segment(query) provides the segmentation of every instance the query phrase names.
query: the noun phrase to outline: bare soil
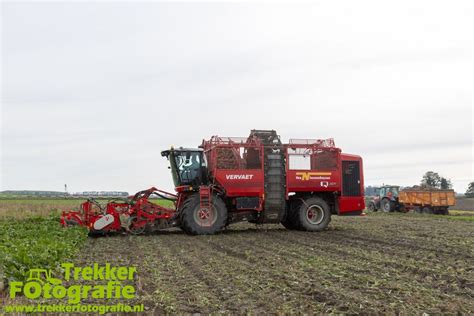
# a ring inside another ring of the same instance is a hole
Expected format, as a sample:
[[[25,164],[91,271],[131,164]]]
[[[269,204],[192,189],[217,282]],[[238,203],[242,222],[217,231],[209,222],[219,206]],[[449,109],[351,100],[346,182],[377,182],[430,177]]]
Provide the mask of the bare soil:
[[[87,265],[91,262],[134,265],[139,269],[136,284],[138,295],[133,301],[124,303],[143,303],[147,311],[190,313],[229,312],[233,313],[288,312],[399,313],[474,313],[474,226],[472,222],[454,221],[432,216],[407,216],[403,214],[372,214],[366,217],[344,218],[334,217],[329,229],[319,233],[289,231],[278,225],[257,226],[249,224],[238,224],[215,236],[189,236],[178,230],[146,236],[114,236],[90,239],[76,260],[76,264]]]

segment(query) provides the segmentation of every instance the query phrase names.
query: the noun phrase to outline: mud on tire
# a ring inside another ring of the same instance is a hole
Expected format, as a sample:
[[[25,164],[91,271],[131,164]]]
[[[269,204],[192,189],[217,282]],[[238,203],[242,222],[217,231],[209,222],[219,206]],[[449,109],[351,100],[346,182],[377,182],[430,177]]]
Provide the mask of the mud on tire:
[[[330,209],[328,205],[323,199],[316,197],[312,197],[302,201],[293,213],[293,218],[296,229],[306,231],[320,231],[326,228],[329,224],[331,220],[331,214]]]
[[[217,195],[213,195],[211,199],[211,210],[205,210],[200,208],[200,198],[198,193],[195,193],[187,198],[182,207],[180,212],[181,214],[181,227],[186,233],[196,235],[205,235],[214,234],[221,230],[225,226],[227,219],[227,210],[224,202]]]

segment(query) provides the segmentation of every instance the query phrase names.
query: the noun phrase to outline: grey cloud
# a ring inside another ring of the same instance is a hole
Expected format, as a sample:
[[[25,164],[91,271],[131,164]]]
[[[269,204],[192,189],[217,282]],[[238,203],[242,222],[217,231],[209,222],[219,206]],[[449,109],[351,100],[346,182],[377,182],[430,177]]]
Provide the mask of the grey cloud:
[[[466,57],[471,48],[468,39],[470,18],[462,13],[465,2],[446,6],[428,1],[414,1],[408,17],[403,4],[389,4],[371,1],[354,6],[350,3],[271,4],[65,3],[32,4],[2,3],[2,155],[1,188],[6,189],[60,189],[67,182],[71,190],[108,189],[134,191],[153,185],[172,191],[172,184],[166,162],[159,152],[171,145],[195,146],[212,135],[246,136],[251,128],[277,129],[284,140],[291,138],[334,138],[345,152],[359,154],[364,157],[367,184],[394,181],[406,184],[416,182],[425,168],[437,168],[453,180],[456,190],[463,191],[472,173],[472,97],[469,82],[472,59]],[[433,158],[422,161],[423,151],[429,151]]]

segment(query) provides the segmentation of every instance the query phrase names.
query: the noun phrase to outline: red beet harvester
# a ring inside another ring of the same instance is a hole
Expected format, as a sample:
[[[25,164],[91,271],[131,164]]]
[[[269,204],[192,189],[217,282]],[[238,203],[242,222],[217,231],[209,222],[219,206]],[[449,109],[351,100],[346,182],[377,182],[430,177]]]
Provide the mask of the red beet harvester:
[[[241,221],[259,224],[268,223],[280,223],[289,229],[317,231],[327,228],[332,215],[361,215],[365,207],[362,158],[356,155],[344,154],[335,145],[333,140],[303,139],[291,139],[288,144],[283,144],[275,130],[252,130],[248,137],[242,138],[213,136],[208,140],[204,140],[199,148],[172,148],[161,153],[170,163],[176,194],[169,193],[153,188],[139,192],[126,200],[111,200],[103,209],[95,200],[90,199],[82,204],[80,212],[64,212],[61,221],[63,225],[76,224],[87,226],[92,233],[118,231],[125,231],[136,234],[173,227],[178,227],[191,234],[214,234],[230,224]],[[174,207],[164,207],[149,201],[152,196],[171,200]]]

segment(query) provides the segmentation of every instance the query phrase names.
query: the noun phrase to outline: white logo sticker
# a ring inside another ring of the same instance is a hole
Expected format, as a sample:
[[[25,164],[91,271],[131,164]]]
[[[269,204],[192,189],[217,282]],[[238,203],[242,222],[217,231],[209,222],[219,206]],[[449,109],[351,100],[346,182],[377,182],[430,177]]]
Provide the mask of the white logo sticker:
[[[108,214],[95,221],[93,227],[95,230],[99,230],[109,225],[114,222],[114,216],[110,214]]]
[[[250,180],[254,177],[253,176],[252,174],[248,174],[244,175],[226,175],[226,179],[229,180]]]

